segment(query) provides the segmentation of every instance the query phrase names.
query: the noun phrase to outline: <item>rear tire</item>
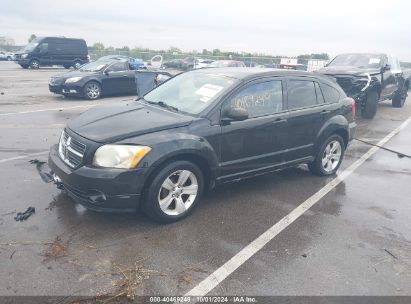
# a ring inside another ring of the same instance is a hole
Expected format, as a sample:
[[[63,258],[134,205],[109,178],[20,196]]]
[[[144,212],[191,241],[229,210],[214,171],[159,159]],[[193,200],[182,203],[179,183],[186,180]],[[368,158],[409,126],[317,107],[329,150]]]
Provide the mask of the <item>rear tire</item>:
[[[374,118],[375,114],[376,115],[378,104],[378,94],[376,91],[372,91],[367,94],[367,98],[363,109],[361,113],[363,118],[370,119]]]
[[[168,164],[155,175],[150,184],[148,191],[145,196],[142,203],[142,208],[145,214],[155,221],[163,223],[171,223],[182,219],[190,214],[194,209],[202,195],[204,187],[204,179],[203,174],[197,165],[188,161],[175,161]]]
[[[326,176],[335,174],[339,167],[343,159],[344,154],[345,150],[345,145],[343,140],[341,136],[334,134],[325,140],[318,151],[314,161],[308,164],[309,169],[312,174],[320,176]]]
[[[31,69],[39,69],[40,65],[39,61],[35,59],[34,59],[30,61],[29,65]]]
[[[62,66],[66,69],[70,69],[71,65],[66,65],[68,64]]]

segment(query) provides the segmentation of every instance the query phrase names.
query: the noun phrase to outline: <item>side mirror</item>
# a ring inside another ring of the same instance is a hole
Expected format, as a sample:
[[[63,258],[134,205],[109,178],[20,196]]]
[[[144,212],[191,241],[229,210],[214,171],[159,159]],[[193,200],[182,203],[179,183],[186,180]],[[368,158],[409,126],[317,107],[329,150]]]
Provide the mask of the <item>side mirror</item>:
[[[108,76],[110,72],[109,70],[105,70],[104,73],[104,74]]]
[[[223,119],[226,118],[228,118],[228,120],[237,121],[242,121],[247,119],[249,115],[247,110],[243,108],[237,107],[232,107],[224,111]]]
[[[382,69],[383,73],[385,71],[387,71],[391,69],[391,66],[388,64],[386,64]]]

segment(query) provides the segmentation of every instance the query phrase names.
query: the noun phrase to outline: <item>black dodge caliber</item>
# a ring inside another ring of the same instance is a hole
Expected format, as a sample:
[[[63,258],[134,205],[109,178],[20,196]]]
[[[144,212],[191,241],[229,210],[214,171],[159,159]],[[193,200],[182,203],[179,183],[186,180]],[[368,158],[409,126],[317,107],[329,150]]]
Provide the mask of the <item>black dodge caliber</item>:
[[[111,211],[133,211],[140,207],[152,218],[161,222],[172,222],[187,216],[199,201],[204,191],[217,184],[245,178],[305,163],[315,175],[332,175],[339,169],[346,148],[352,138],[356,125],[354,121],[355,104],[333,80],[327,76],[298,71],[286,71],[266,69],[223,68],[196,70],[181,74],[169,80],[137,100],[95,107],[70,121],[61,135],[59,144],[51,148],[49,162],[56,182],[77,202],[92,210]]]

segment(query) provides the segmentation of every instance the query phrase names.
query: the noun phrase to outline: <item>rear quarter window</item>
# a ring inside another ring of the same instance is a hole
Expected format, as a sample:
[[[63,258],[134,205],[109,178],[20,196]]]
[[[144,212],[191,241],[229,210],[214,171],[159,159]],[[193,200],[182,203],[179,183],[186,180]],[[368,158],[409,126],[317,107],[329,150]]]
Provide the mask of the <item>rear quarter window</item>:
[[[329,85],[322,83],[321,82],[320,86],[326,103],[336,103],[341,99],[341,95],[339,91],[335,88]]]

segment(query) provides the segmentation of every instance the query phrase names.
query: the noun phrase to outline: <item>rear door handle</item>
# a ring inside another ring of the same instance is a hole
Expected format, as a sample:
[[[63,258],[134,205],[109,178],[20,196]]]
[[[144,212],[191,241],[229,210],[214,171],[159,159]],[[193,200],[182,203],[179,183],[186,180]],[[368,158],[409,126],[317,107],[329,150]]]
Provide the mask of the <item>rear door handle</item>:
[[[324,110],[320,112],[322,113],[320,114],[324,115],[328,114],[332,111],[326,110]]]
[[[287,122],[287,119],[282,118],[278,118],[274,120],[273,123],[274,124],[279,124]]]

